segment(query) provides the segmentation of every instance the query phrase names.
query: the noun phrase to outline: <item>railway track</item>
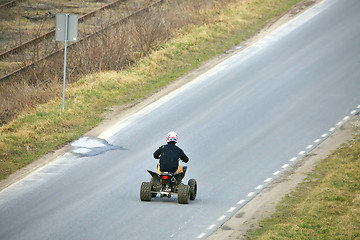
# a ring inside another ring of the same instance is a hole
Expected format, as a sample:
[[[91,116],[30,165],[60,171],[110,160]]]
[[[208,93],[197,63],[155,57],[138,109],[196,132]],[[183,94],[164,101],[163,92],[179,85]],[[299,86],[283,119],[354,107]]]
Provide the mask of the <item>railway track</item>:
[[[9,50],[0,54],[0,62],[6,62],[5,67],[0,67],[0,81],[5,81],[33,66],[35,63],[43,61],[50,58],[64,50],[55,41],[55,29],[43,34]],[[149,4],[148,1],[137,1],[136,4],[128,0],[116,0],[88,13],[87,13],[78,18],[79,24],[78,28],[79,32],[78,37],[79,41],[72,44],[68,47],[75,45],[85,39],[87,39],[108,29],[143,11],[150,7],[160,3],[163,0]],[[114,12],[121,18],[114,20],[111,17]],[[94,22],[95,22],[102,27],[94,28]],[[98,17],[100,13],[102,16]]]
[[[38,37],[32,39],[26,42],[0,54],[0,60],[1,60],[12,54],[13,54],[23,49],[35,44],[44,39],[51,37],[55,34],[55,29],[52,30]],[[78,22],[80,23],[93,16],[97,13],[102,10],[105,10],[114,7],[122,2],[124,2],[127,0],[115,0],[117,1],[108,4],[100,8],[90,12],[78,18]],[[16,0],[12,1],[12,2],[16,2]]]
[[[0,9],[13,7],[14,6],[18,3],[22,1],[23,0],[11,0],[13,1],[9,1],[5,3],[0,3]]]

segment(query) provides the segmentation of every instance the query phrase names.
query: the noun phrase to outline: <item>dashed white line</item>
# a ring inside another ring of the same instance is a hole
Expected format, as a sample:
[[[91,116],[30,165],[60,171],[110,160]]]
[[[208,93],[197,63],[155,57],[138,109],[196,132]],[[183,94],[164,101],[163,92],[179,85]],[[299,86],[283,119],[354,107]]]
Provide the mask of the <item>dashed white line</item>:
[[[311,149],[313,146],[314,145],[309,145],[305,148],[307,149]]]
[[[248,193],[246,196],[249,197],[253,196],[255,193],[253,192]]]
[[[262,185],[258,185],[255,189],[259,190],[260,189],[264,186]]]
[[[216,220],[221,221],[227,217],[224,215],[220,217]]]
[[[357,107],[359,110],[360,106],[360,105],[358,105]]]
[[[325,134],[321,135],[321,137],[325,137],[329,135],[327,133],[323,133]]]
[[[298,153],[298,155],[302,155],[305,154],[305,151],[302,151]]]
[[[280,173],[280,171],[277,171],[272,174],[275,175],[276,175]]]
[[[288,161],[292,162],[296,160],[297,158],[298,157],[294,157],[292,158]]]
[[[206,234],[205,233],[201,233],[197,238],[199,239],[203,238]]]
[[[240,205],[244,203],[246,201],[243,199],[238,202],[236,203]]]
[[[271,181],[272,179],[273,178],[268,178],[265,180],[263,181],[266,182],[266,183]]]
[[[358,111],[354,110],[350,113],[353,114],[354,114]]]
[[[321,141],[321,139],[317,139],[313,142],[316,143],[317,143]]]
[[[330,132],[332,132],[336,129],[334,128],[329,129]]]
[[[347,116],[346,117],[345,116],[343,120],[345,120],[345,121],[349,119],[351,117]]]
[[[236,208],[237,207],[233,207],[231,208],[226,212],[233,212]]]
[[[284,169],[288,167],[289,165],[290,164],[285,164],[281,167]]]
[[[213,228],[217,225],[213,224],[209,226],[208,229],[209,230],[213,229]]]
[[[336,124],[338,126],[342,125],[342,121],[341,121]],[[329,129],[329,131],[330,131],[330,130]]]

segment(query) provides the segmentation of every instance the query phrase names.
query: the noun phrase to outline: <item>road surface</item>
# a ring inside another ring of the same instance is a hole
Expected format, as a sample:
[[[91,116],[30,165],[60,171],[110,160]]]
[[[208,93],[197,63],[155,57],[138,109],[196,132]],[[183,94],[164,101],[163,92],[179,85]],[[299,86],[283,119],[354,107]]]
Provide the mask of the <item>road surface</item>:
[[[116,124],[113,128],[104,130],[97,138],[104,140],[82,138],[74,145],[73,151],[66,154],[4,190],[0,194],[0,239],[12,240],[19,239],[75,239],[79,240],[102,239],[204,239],[214,231],[285,169],[295,162],[327,137],[349,117],[359,111],[360,95],[360,1],[326,0],[307,11],[249,47],[244,49],[182,87]],[[170,198],[157,198],[150,202],[140,202],[139,189],[142,181],[150,181],[146,169],[155,169],[156,162],[151,155],[165,140],[165,134],[172,129],[180,135],[178,144],[190,157],[186,179],[195,178],[198,182],[198,197],[187,205],[178,204],[176,196]]]

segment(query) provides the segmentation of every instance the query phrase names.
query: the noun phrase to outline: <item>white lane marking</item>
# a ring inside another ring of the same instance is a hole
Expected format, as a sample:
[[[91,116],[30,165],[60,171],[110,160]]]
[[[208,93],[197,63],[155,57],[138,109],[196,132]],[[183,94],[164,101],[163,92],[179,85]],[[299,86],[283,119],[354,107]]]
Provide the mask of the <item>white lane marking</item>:
[[[321,135],[321,137],[325,137],[329,135],[327,133],[323,133],[325,134]]]
[[[341,121],[336,124],[338,126],[342,125],[342,121]],[[329,129],[329,131],[330,131],[330,130]]]
[[[240,205],[244,203],[246,201],[243,199],[238,202],[236,203]]]
[[[280,173],[280,171],[277,171],[272,174],[275,175],[276,175]]]
[[[213,229],[213,228],[217,225],[213,224],[209,226],[208,229],[209,230]]]
[[[347,116],[346,117],[345,116],[343,120],[345,120],[345,121],[349,119],[351,117]]]
[[[298,155],[302,155],[305,154],[305,151],[302,151],[298,153]]]
[[[266,183],[271,181],[272,179],[273,178],[268,178],[265,180],[263,181],[266,182]]]
[[[313,147],[313,145],[309,145],[305,148],[308,149],[309,149]]]
[[[356,110],[353,110],[351,113],[352,115],[356,113]]]
[[[329,129],[330,132],[332,132],[336,129],[334,128]]]
[[[285,164],[281,167],[284,169],[288,167],[289,165],[290,164]]]
[[[216,220],[221,221],[227,217],[224,215],[220,217]]]
[[[298,157],[294,157],[292,158],[288,161],[292,162],[296,160],[297,158]]]
[[[246,196],[249,197],[253,196],[255,193],[253,192],[248,193]]]
[[[236,208],[237,207],[233,207],[231,208],[226,212],[233,212]]]
[[[360,105],[358,105],[357,107],[359,110],[360,106]]]
[[[201,233],[197,238],[199,239],[203,238],[206,234],[205,233]]]
[[[313,142],[316,143],[317,143],[321,141],[321,139],[317,139]]]
[[[264,186],[262,185],[258,185],[255,189],[259,190],[260,189]]]

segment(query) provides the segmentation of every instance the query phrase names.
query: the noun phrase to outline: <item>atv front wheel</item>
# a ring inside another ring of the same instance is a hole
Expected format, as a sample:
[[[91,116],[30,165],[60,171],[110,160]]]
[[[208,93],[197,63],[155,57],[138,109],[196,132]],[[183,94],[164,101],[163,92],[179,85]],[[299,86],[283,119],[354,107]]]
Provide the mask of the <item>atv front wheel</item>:
[[[190,199],[190,187],[187,185],[183,185],[183,184],[178,187],[178,203],[183,204],[188,204]]]
[[[195,179],[190,179],[188,182],[188,184],[190,188],[190,200],[195,200],[197,192],[197,183]]]
[[[140,197],[141,201],[150,201],[152,196],[151,192],[151,188],[152,184],[149,182],[142,182],[140,190]]]

